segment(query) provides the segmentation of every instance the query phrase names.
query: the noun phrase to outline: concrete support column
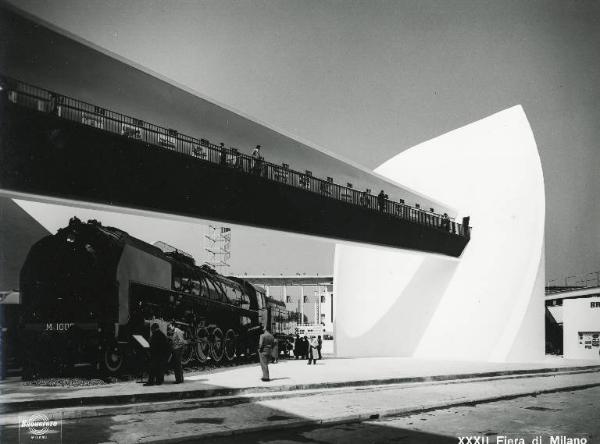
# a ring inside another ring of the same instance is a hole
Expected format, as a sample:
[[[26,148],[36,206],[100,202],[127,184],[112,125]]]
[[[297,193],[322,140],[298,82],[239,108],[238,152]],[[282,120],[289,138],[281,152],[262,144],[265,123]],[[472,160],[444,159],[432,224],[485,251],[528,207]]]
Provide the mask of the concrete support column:
[[[373,246],[342,244],[336,246],[334,269],[334,292],[337,296],[335,320],[335,346],[337,356],[411,356],[419,358],[456,359],[502,362],[511,361],[536,361],[544,358],[544,243],[545,199],[542,166],[531,128],[521,107],[516,106],[404,151],[376,169],[377,173],[433,198],[454,209],[455,217],[471,216],[474,231],[461,257],[457,259]]]

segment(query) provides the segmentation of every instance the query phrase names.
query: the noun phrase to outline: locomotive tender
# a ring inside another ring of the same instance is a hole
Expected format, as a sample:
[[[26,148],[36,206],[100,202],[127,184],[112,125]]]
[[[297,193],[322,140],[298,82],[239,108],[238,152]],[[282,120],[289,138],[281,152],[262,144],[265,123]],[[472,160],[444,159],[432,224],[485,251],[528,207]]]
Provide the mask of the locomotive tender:
[[[214,362],[232,361],[238,356],[255,354],[261,327],[270,326],[273,333],[282,337],[291,330],[298,314],[285,310],[285,304],[267,297],[262,290],[241,279],[224,277],[208,266],[196,266],[192,257],[174,247],[166,251],[135,238],[116,228],[104,226],[93,219],[85,223],[73,217],[67,227],[38,241],[31,249],[21,270],[23,362],[23,376],[29,377],[41,371],[56,372],[62,367],[81,362],[91,363],[108,375],[118,374],[126,368],[133,369],[143,361],[138,354],[142,347],[133,335],[149,338],[149,325],[155,321],[165,330],[167,322],[174,322],[184,331],[187,341],[182,360],[187,363],[193,360],[204,362],[210,359]]]

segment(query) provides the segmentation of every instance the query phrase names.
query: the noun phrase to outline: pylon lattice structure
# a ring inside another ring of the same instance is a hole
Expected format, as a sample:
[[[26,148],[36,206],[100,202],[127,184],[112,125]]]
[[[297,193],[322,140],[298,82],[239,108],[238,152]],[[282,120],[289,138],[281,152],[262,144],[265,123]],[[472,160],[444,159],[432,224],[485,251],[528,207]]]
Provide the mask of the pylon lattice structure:
[[[231,230],[229,227],[209,225],[208,228],[208,232],[205,236],[208,244],[205,249],[209,254],[209,259],[206,263],[218,271],[221,268],[230,267],[229,260],[231,256],[230,250],[231,242]]]

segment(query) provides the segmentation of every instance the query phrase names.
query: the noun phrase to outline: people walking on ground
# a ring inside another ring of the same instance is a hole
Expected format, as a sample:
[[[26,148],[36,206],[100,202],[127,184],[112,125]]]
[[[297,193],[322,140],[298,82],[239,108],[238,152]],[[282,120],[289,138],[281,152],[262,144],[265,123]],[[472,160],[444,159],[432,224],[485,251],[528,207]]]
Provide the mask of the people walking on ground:
[[[294,355],[296,360],[302,356],[302,341],[298,333],[296,336],[294,342]]]
[[[322,358],[321,350],[322,348],[322,342],[323,342],[321,337],[320,334],[317,338],[317,344],[318,360],[321,360]]]
[[[181,359],[185,343],[184,332],[172,324],[168,325],[167,333],[172,352],[171,357],[171,364],[174,370],[176,384],[183,383],[183,371]]]
[[[318,343],[316,338],[315,337],[311,337],[309,341],[308,360],[308,365],[313,364],[317,365],[316,364],[316,358]]]
[[[262,371],[262,376],[261,380],[266,382],[270,380],[269,373],[268,365],[271,358],[272,349],[274,345],[274,338],[272,334],[267,330],[269,329],[264,329],[263,333],[260,335],[259,340],[258,352],[259,352],[260,363]]]
[[[158,323],[153,323],[151,327],[150,352],[150,359],[149,380],[145,385],[149,386],[154,385],[161,385],[164,380],[165,369],[169,355],[169,347],[167,338],[160,329]]]

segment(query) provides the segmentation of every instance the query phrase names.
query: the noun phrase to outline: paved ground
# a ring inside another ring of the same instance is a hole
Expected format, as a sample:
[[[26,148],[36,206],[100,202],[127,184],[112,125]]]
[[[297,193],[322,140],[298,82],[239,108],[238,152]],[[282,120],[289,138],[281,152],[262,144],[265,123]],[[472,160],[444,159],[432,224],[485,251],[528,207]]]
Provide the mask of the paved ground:
[[[439,382],[411,383],[302,392],[283,392],[270,399],[248,397],[232,399],[222,398],[209,402],[191,403],[185,408],[177,406],[169,411],[169,403],[156,404],[158,411],[64,420],[62,424],[63,443],[67,443],[181,441],[204,442],[215,434],[237,434],[222,442],[258,442],[256,437],[240,434],[267,428],[280,430],[286,427],[313,426],[317,423],[353,422],[379,416],[408,414],[418,411],[430,412],[415,417],[368,423],[361,427],[347,425],[320,429],[288,430],[281,435],[273,434],[273,440],[290,437],[287,442],[403,442],[405,438],[412,442],[424,442],[419,438],[436,439],[430,442],[457,442],[455,434],[471,432],[499,433],[521,424],[522,429],[531,430],[540,424],[535,415],[560,411],[566,427],[580,427],[579,431],[595,433],[597,425],[586,425],[588,420],[598,422],[598,408],[596,403],[589,404],[585,419],[578,419],[576,409],[582,401],[578,390],[571,395],[542,395],[562,397],[566,403],[560,410],[518,409],[518,400],[498,404],[511,407],[506,411],[500,407],[485,414],[482,406],[463,408],[489,399],[508,399],[544,391],[600,386],[600,372],[595,372],[525,377],[503,377]],[[18,442],[20,417],[4,415],[0,438],[0,442]],[[431,421],[431,429],[425,429],[425,423],[439,414],[447,423]],[[593,400],[600,392],[595,388],[586,399]],[[432,411],[455,406],[442,414]],[[549,426],[558,428],[560,424],[549,421]],[[269,431],[262,431],[260,436],[271,436]],[[53,411],[44,413],[51,417]],[[318,371],[318,366],[310,369]]]
[[[488,438],[490,444],[497,442],[497,435],[503,435],[514,439],[523,438],[530,444],[536,436],[542,436],[540,444],[550,444],[550,436],[564,436],[574,438],[588,437],[588,443],[600,443],[600,387],[591,389],[523,397],[517,399],[481,404],[474,406],[435,410],[426,413],[354,424],[314,427],[304,427],[299,429],[262,432],[243,435],[193,441],[208,444],[225,444],[242,442],[248,444],[337,443],[354,443],[455,444],[459,442],[458,437],[477,436]]]
[[[408,358],[378,358],[326,359],[313,366],[307,366],[305,361],[281,360],[279,364],[270,366],[272,382],[266,383],[260,382],[260,367],[249,365],[202,373],[187,378],[185,384],[173,385],[173,376],[166,377],[166,385],[147,387],[133,381],[86,388],[24,386],[18,377],[0,382],[0,395],[5,406],[11,403],[41,402],[45,400],[56,402],[67,399],[80,400],[104,397],[109,400],[128,396],[123,402],[137,402],[142,396],[155,395],[154,400],[175,399],[187,396],[195,392],[194,396],[216,394],[221,395],[239,393],[248,393],[264,390],[283,390],[287,388],[303,388],[327,385],[344,385],[350,382],[381,380],[396,380],[439,376],[468,375],[490,372],[516,371],[598,365],[598,361],[565,360],[561,358],[550,357],[543,361],[526,363],[501,363],[431,360]]]

